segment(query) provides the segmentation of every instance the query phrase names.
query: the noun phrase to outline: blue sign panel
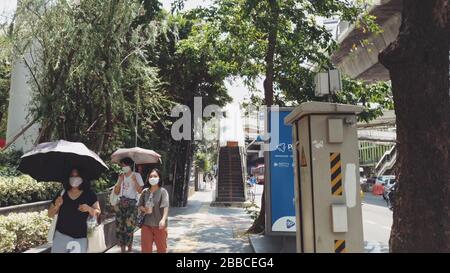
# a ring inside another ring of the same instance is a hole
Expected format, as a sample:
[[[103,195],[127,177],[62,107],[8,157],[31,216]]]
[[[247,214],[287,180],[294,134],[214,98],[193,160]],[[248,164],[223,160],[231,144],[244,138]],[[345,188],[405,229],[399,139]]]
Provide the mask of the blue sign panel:
[[[296,221],[294,199],[294,167],[292,137],[292,125],[284,125],[284,118],[291,112],[281,110],[276,112],[270,111],[267,118],[269,131],[272,136],[275,134],[278,126],[279,133],[278,137],[271,137],[271,148],[268,152],[269,156],[270,191],[271,207],[271,230],[274,232],[296,232]],[[278,120],[272,121],[272,115],[278,115]],[[270,123],[279,121],[276,127]]]

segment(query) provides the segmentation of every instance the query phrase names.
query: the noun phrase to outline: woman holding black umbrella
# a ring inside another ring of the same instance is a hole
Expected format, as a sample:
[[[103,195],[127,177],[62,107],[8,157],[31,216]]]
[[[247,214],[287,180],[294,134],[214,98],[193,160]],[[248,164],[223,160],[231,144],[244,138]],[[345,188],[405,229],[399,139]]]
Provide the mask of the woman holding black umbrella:
[[[41,143],[21,157],[18,169],[23,173],[29,175],[38,181],[43,182],[62,182],[65,189],[62,196],[55,197],[48,213],[54,220],[49,230],[48,241],[53,243],[52,252],[86,252],[88,244],[87,239],[87,219],[89,215],[94,216],[100,214],[100,208],[96,196],[90,189],[90,181],[98,180],[102,173],[108,169],[105,163],[97,154],[89,149],[82,143],[63,140],[56,140],[58,141]]]
[[[101,213],[99,203],[96,195],[90,188],[90,182],[83,179],[79,169],[73,168],[68,176],[68,180],[63,183],[64,189],[64,195],[55,197],[48,211],[49,218],[53,218],[57,213],[58,215],[51,253],[60,253],[75,252],[86,253],[88,248],[87,231],[87,220],[89,216],[96,217]]]

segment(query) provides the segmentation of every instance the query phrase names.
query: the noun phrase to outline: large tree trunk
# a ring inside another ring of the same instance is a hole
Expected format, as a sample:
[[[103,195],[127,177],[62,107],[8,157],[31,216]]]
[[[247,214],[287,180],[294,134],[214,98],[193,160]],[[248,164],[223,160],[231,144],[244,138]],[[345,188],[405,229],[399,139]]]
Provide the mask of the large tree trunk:
[[[270,25],[268,36],[268,46],[265,58],[266,66],[266,70],[264,84],[264,89],[265,103],[267,107],[273,106],[274,89],[273,91],[274,73],[274,59],[276,47],[277,39],[278,22],[279,14],[279,9],[278,5],[277,0],[268,0],[270,6],[271,18],[269,19]],[[247,232],[252,233],[260,233],[264,232],[265,228],[265,187],[264,187],[262,196],[261,205],[261,209],[259,214],[252,225]]]
[[[397,129],[398,173],[398,190],[394,207],[394,218],[390,241],[390,251],[395,252],[450,252],[449,194],[450,190],[449,161],[449,56],[448,0],[410,0],[403,2],[402,24],[396,41],[389,45],[379,56],[380,62],[389,69],[394,97]]]

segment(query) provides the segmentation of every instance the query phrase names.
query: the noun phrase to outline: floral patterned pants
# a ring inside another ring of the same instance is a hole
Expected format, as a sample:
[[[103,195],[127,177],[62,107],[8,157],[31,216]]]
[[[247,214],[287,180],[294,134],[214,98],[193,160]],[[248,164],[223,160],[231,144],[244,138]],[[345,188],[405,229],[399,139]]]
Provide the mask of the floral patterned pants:
[[[132,246],[134,232],[136,227],[137,209],[136,205],[137,201],[133,199],[121,198],[116,210],[116,234],[118,241],[119,246]]]

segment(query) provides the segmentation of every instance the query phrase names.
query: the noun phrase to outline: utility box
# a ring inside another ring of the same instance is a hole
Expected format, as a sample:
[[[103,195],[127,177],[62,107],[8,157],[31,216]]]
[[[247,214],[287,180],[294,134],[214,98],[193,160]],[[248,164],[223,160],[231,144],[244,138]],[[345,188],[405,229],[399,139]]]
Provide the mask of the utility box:
[[[359,165],[356,114],[360,113],[363,109],[359,106],[319,102],[306,102],[295,108],[284,120],[286,124],[291,124],[293,132],[293,149],[295,166],[294,170],[295,182],[295,205],[297,221],[296,238],[297,252],[312,253],[340,253],[347,252],[358,253],[364,250],[362,217],[359,178]]]

